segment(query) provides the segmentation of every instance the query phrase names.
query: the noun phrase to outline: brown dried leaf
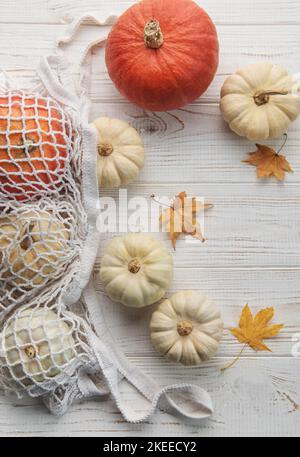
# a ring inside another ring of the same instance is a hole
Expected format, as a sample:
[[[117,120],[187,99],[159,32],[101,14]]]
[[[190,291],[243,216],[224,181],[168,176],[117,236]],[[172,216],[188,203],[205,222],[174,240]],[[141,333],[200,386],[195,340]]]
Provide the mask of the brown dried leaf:
[[[289,163],[286,159],[285,156],[281,155],[271,148],[267,146],[259,144],[256,144],[257,150],[253,152],[249,153],[249,157],[244,162],[254,166],[257,168],[257,178],[268,178],[274,176],[277,180],[282,181],[285,176],[285,172],[292,172],[292,169]]]
[[[180,192],[175,198],[172,206],[164,211],[160,218],[160,220],[167,228],[174,250],[176,247],[176,243],[179,237],[183,234],[188,234],[204,242],[205,240],[202,234],[200,225],[197,221],[197,213],[213,207],[211,203],[205,204],[201,203],[194,197],[188,197],[186,192]]]

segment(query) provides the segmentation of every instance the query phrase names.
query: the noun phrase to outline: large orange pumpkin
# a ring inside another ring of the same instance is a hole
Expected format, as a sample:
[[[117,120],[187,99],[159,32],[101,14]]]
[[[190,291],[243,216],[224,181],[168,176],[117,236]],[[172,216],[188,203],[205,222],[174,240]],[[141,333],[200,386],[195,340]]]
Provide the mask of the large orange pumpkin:
[[[122,95],[143,108],[155,111],[161,111],[175,109],[193,101],[197,98],[207,89],[215,74],[218,63],[218,40],[214,24],[204,10],[191,0],[144,0],[128,9],[117,21],[109,35],[106,46],[106,63],[110,77]]]
[[[29,96],[19,93],[0,96],[0,189],[6,196],[21,200],[29,199],[41,193],[57,187],[61,181],[70,145],[69,138],[71,129],[68,121],[58,106],[49,98]]]

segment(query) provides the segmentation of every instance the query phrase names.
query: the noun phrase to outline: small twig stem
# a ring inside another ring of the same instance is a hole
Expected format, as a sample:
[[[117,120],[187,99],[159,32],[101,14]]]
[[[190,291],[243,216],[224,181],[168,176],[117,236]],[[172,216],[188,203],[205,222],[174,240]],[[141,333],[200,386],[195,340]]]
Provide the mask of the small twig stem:
[[[229,368],[231,368],[240,358],[246,346],[246,343],[245,343],[242,348],[238,354],[233,360],[233,361],[221,368],[220,371],[223,372]]]
[[[172,209],[173,207],[164,203],[159,201],[153,193],[150,197],[154,202],[160,205],[165,207],[170,208]]]
[[[284,140],[281,146],[277,152],[277,154],[278,156],[280,152],[281,152],[285,145],[287,141],[288,136],[286,132],[284,135]]]

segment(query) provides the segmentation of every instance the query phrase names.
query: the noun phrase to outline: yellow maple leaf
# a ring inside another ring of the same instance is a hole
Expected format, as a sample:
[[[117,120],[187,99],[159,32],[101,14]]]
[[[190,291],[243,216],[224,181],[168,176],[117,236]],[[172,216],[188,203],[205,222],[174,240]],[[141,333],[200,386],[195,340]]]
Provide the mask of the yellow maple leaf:
[[[204,204],[200,202],[194,197],[188,197],[186,192],[180,192],[175,198],[172,206],[164,211],[160,217],[160,220],[166,227],[174,249],[176,248],[176,243],[179,237],[183,234],[188,234],[202,241],[206,241],[203,236],[200,225],[197,221],[197,213],[213,207],[211,203]]]
[[[276,336],[284,326],[283,324],[279,324],[269,325],[270,320],[274,317],[274,308],[271,307],[260,310],[254,318],[247,303],[243,308],[239,322],[239,327],[229,329],[235,338],[244,345],[241,351],[233,362],[221,369],[223,371],[233,365],[239,358],[246,345],[248,345],[256,351],[272,351],[267,345],[263,343],[263,340],[269,338]]]
[[[274,176],[277,180],[282,181],[284,178],[286,172],[292,172],[292,169],[290,165],[285,156],[279,154],[284,144],[277,153],[273,148],[260,144],[256,144],[257,150],[249,153],[249,156],[244,162],[249,164],[255,166],[257,170],[257,178],[268,178]]]
[[[268,351],[272,351],[261,340],[276,336],[283,327],[284,324],[268,325],[268,322],[274,317],[274,309],[273,307],[262,309],[253,317],[248,304],[246,304],[242,312],[239,323],[239,328],[231,328],[230,331],[241,343],[247,344],[257,351],[267,350]]]

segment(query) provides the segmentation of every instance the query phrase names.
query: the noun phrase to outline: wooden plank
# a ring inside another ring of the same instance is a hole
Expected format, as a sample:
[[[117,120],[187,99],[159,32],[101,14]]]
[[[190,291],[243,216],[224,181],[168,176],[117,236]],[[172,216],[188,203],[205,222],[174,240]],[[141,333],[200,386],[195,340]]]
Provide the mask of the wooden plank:
[[[131,361],[162,384],[177,382],[193,382],[208,390],[213,398],[215,411],[213,417],[197,425],[186,424],[173,417],[160,412],[155,414],[144,424],[127,424],[111,401],[100,402],[95,400],[73,405],[65,416],[59,418],[49,415],[38,401],[27,399],[20,402],[0,396],[0,410],[6,412],[0,415],[0,436],[103,436],[107,437],[120,436],[191,436],[299,436],[300,424],[300,413],[299,409],[300,397],[299,383],[300,369],[300,359],[294,359],[291,363],[290,359],[243,359],[233,368],[220,375],[218,364],[189,369],[175,366],[161,359],[153,358],[136,358]],[[134,401],[134,396],[129,392],[126,399]]]
[[[231,28],[220,26],[219,31],[222,44],[219,69],[213,82],[207,91],[195,104],[218,103],[220,90],[225,78],[239,67],[258,61],[270,60],[288,68],[292,74],[297,73],[297,56],[300,50],[300,44],[299,28],[295,26],[284,26],[285,31],[280,26],[258,26],[254,38],[252,26],[235,27]],[[42,54],[50,54],[54,49],[55,40],[64,35],[65,25],[49,25],[45,31],[42,24],[26,24],[22,26],[22,36],[16,36],[9,23],[1,26],[0,46],[3,63],[3,69],[15,76],[27,81],[31,78]],[[107,73],[104,60],[103,50],[95,51],[96,53],[93,64],[93,83],[91,89],[91,97],[94,103],[100,103],[125,102],[113,85]],[[74,44],[68,48],[67,53],[70,60],[78,63],[81,55],[89,42],[95,40],[99,32],[99,27],[84,26],[78,36]],[[263,51],[259,37],[263,30],[266,37],[264,41],[265,48]],[[36,47],[36,40],[31,36],[42,36],[38,47]],[[283,32],[286,36],[284,43],[278,39]],[[74,77],[78,77],[76,66],[74,68]],[[28,56],[30,56],[31,68],[28,68]],[[236,42],[236,34],[240,34],[241,38]]]
[[[42,23],[47,24],[55,22],[58,22],[58,20],[51,11],[50,1],[38,0],[1,0],[1,14],[0,23],[16,24],[18,28],[17,24],[30,23]]]
[[[217,28],[221,44],[221,52],[227,55],[235,56],[238,62],[238,55],[241,50],[255,58],[260,57],[288,55],[299,50],[299,35],[300,33],[298,25],[255,25],[257,26],[237,25],[231,28],[221,25]],[[11,26],[11,24],[1,24],[1,52],[8,50],[12,51],[11,45],[13,41],[7,42],[7,38],[13,39],[14,45],[24,50],[27,48],[29,52],[34,51],[38,52],[47,47],[53,43],[52,39],[58,37],[62,34],[66,28],[66,24],[50,24],[45,28],[43,24],[22,24],[22,36],[16,33]],[[99,33],[99,26],[91,25],[83,25],[78,37],[78,44],[85,45]],[[35,37],[40,36],[39,46],[37,48]],[[261,42],[260,36],[264,32],[264,40]],[[291,59],[290,64],[294,65]],[[281,39],[284,34],[284,40]],[[238,40],[235,38],[239,36]]]
[[[252,55],[244,55],[240,54],[240,60],[233,56],[229,56],[221,55],[219,66],[216,76],[207,90],[203,95],[192,103],[192,105],[202,105],[219,103],[221,88],[227,76],[235,72],[238,68],[258,62],[270,61],[287,68],[291,74],[297,74],[297,64],[293,59],[300,52],[300,45],[298,50],[275,58],[273,55],[252,57]],[[90,94],[92,99],[95,103],[106,103],[108,104],[113,102],[126,103],[126,101],[117,90],[112,83],[109,77],[105,66],[103,50],[96,52],[96,56],[94,60],[93,69],[93,81]],[[74,73],[74,77],[78,78],[78,73]],[[294,64],[290,63],[292,59]]]
[[[241,344],[233,337],[228,328],[237,326],[242,307],[248,302],[254,314],[263,307],[274,306],[275,312],[274,323],[284,323],[285,327],[278,336],[267,342],[274,353],[257,353],[257,357],[291,357],[292,348],[295,343],[291,340],[295,334],[300,333],[300,318],[299,314],[300,294],[300,270],[282,269],[261,270],[237,269],[210,269],[180,268],[176,267],[174,273],[174,282],[165,296],[169,296],[179,290],[201,290],[214,300],[220,309],[224,321],[225,329],[218,353],[217,358],[235,357],[241,349]],[[103,285],[95,272],[95,283],[99,298],[99,304],[102,308],[107,325],[113,337],[117,343],[127,355],[144,357],[155,356],[155,351],[151,344],[149,336],[149,323],[153,311],[157,308],[157,304],[143,309],[130,309],[112,301],[106,296]],[[244,357],[253,356],[254,352],[251,348],[245,348]],[[96,271],[101,263],[101,254],[97,262]],[[223,360],[219,360],[222,367]]]
[[[173,253],[175,265],[179,267],[205,268],[226,267],[300,267],[299,242],[300,209],[298,201],[299,190],[297,186],[276,186],[240,185],[228,184],[224,186],[213,184],[184,184],[178,180],[178,184],[135,185],[128,188],[128,200],[135,196],[144,197],[150,202],[150,196],[153,192],[159,197],[167,196],[171,198],[183,189],[190,195],[204,197],[206,201],[213,202],[215,206],[205,213],[205,234],[207,241],[202,243],[189,237],[178,242],[177,250]],[[122,211],[118,211],[117,220],[121,220],[117,228],[126,225],[132,230],[149,231],[151,227],[151,220],[147,219],[147,215],[151,215],[147,205],[144,211],[145,218],[142,222],[132,219],[127,225],[125,209],[127,205],[122,203]],[[118,205],[118,191],[102,191],[102,196],[114,198]],[[161,239],[166,241],[171,246],[166,233],[154,233]],[[159,217],[155,213],[157,204],[152,211],[153,217]],[[129,217],[133,214],[134,210],[128,210]],[[107,238],[112,234],[102,234]]]
[[[70,19],[88,11],[95,11],[107,14],[116,11],[120,13],[135,3],[133,0],[109,0],[109,8],[105,0],[87,0],[83,2],[80,0],[51,0],[46,2],[43,0],[2,0],[1,4],[2,8],[0,22],[17,24],[20,23],[32,23],[36,22],[43,24],[56,23],[63,19]],[[197,0],[197,3],[208,12],[216,24],[227,24],[225,25],[242,24],[300,24],[298,4],[297,0],[288,0],[284,2],[284,9],[281,0],[264,0],[260,1],[256,0],[244,0],[242,4],[239,0]]]
[[[281,25],[286,24],[291,25],[300,23],[299,10],[297,1],[293,0],[286,1],[283,9],[281,0],[264,0],[260,1],[256,0],[246,0],[242,3],[238,0],[196,0],[196,3],[207,11],[216,24],[236,25],[279,24]],[[124,10],[137,2],[130,0],[116,0],[110,1],[111,8],[109,10],[103,2],[95,0],[87,0],[83,3],[79,0],[52,0],[51,5],[51,11],[61,17],[73,17],[87,11],[113,11],[115,7]]]
[[[247,157],[247,153],[256,149],[253,143],[234,134],[223,120],[218,106],[205,105],[189,107],[167,113],[156,113],[146,112],[129,104],[115,104],[93,103],[90,119],[102,116],[124,118],[140,132],[145,142],[146,154],[146,161],[144,169],[136,181],[136,185],[155,183],[175,184],[179,182],[183,185],[191,183],[214,184],[223,184],[242,183],[261,192],[261,198],[270,187],[280,199],[288,195],[288,190],[284,190],[288,184],[294,184],[299,183],[300,177],[299,171],[300,161],[298,150],[298,146],[300,138],[300,118],[290,127],[288,140],[282,153],[287,157],[295,173],[287,174],[284,184],[279,184],[273,179],[267,181],[257,181],[255,168],[242,162]],[[280,138],[275,140],[263,142],[278,150],[284,139]],[[230,195],[229,188],[223,188],[222,195]],[[154,192],[153,187],[150,194]]]
[[[245,63],[250,63],[259,60],[272,58],[276,63],[289,64],[291,71],[297,70],[294,58],[299,50],[299,43],[300,31],[297,25],[246,25],[237,25],[231,28],[221,25],[217,27],[221,45],[221,74],[228,73]],[[3,63],[5,69],[14,62],[16,66],[28,67],[29,61],[31,67],[40,55],[44,55],[52,50],[56,39],[64,35],[66,24],[50,24],[46,27],[42,24],[22,24],[22,34],[17,34],[11,24],[3,23],[1,27],[0,43],[1,55],[9,56]],[[70,58],[78,59],[79,55],[88,44],[99,36],[99,26],[84,25],[78,35],[75,44],[70,46]],[[39,37],[39,46],[36,46],[36,37]],[[287,63],[286,56],[290,56]],[[260,40],[263,34],[264,40]]]

